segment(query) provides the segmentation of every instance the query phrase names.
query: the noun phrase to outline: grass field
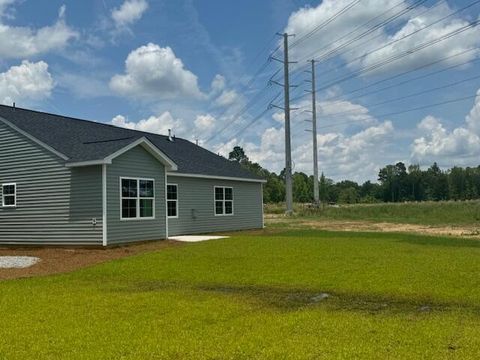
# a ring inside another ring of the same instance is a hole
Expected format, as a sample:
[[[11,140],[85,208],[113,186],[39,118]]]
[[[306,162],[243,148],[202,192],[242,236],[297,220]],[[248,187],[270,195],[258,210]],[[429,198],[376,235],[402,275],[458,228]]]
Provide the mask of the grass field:
[[[342,220],[365,221],[386,222],[431,225],[480,225],[480,201],[461,201],[455,202],[451,202],[397,203],[365,204],[333,206],[327,206],[318,210],[313,210],[299,204],[295,204],[295,210],[297,214],[303,218],[314,218],[330,220]],[[284,204],[267,204],[265,211],[268,214],[282,214],[285,210]]]
[[[0,282],[0,359],[316,359],[320,358],[371,359],[445,359],[450,358],[477,359],[480,352],[480,241],[468,239],[428,237],[400,234],[349,233],[313,231],[282,231],[277,229],[236,234],[230,239],[190,244],[114,261],[68,274]]]

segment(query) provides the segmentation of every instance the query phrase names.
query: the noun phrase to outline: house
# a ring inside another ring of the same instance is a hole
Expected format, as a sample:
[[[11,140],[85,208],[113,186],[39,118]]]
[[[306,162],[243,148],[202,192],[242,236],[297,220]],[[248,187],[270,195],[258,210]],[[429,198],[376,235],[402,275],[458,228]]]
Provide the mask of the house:
[[[35,111],[0,105],[0,244],[61,245],[114,245],[132,242],[163,239],[176,235],[263,228],[262,184],[264,180],[242,168],[238,163],[232,162],[184,139],[121,128],[110,125]]]

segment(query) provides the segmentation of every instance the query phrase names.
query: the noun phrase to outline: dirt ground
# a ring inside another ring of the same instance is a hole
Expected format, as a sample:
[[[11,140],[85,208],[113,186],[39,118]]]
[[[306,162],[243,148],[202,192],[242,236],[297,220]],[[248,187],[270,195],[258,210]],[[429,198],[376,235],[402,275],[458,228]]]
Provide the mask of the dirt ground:
[[[283,223],[287,224],[291,227],[309,228],[322,230],[343,231],[364,231],[393,232],[412,233],[428,235],[467,237],[480,239],[480,228],[472,226],[435,226],[378,222],[355,221],[335,220],[325,220],[319,219],[315,220],[307,219],[291,219],[287,218],[283,215],[274,215],[268,214],[265,220],[266,224],[279,224]]]
[[[38,263],[28,268],[20,269],[0,269],[0,281],[8,279],[47,275],[52,274],[69,272],[78,269],[115,259],[122,258],[128,256],[159,250],[174,246],[182,246],[181,242],[161,240],[132,245],[105,249],[101,248],[56,248],[52,247],[40,248],[16,248],[0,247],[0,256],[34,256],[41,259]]]

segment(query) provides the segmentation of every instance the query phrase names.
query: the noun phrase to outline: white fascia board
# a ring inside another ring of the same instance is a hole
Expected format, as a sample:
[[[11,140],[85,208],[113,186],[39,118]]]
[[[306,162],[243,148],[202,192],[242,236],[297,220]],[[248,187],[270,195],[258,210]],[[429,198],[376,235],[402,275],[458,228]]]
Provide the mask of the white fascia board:
[[[69,158],[65,155],[33,136],[27,132],[19,128],[7,120],[2,117],[0,117],[0,121],[14,130],[47,150],[53,153],[64,160],[68,160]]]
[[[111,161],[109,162],[105,160],[93,160],[91,161],[86,161],[78,162],[66,163],[65,166],[68,167],[76,167],[91,166],[96,165],[111,164]]]
[[[182,173],[172,172],[168,172],[167,175],[170,176],[197,178],[213,179],[218,180],[243,181],[241,182],[243,182],[266,183],[267,181],[263,179],[261,179],[241,178],[237,177],[232,177],[218,176],[210,175],[194,174]]]

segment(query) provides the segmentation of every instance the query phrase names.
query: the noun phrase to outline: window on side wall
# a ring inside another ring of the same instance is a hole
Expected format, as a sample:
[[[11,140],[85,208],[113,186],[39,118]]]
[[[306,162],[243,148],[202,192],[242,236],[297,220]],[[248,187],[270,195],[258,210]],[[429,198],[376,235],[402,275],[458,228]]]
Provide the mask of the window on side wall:
[[[120,178],[121,186],[121,219],[124,220],[155,219],[155,212],[154,208],[155,202],[154,181],[153,179],[133,178]]]
[[[2,205],[2,207],[15,207],[16,205],[16,184],[14,183],[7,183],[1,185]]]
[[[177,184],[167,184],[167,214],[169,218],[178,218],[178,188]]]
[[[215,216],[228,216],[233,215],[234,211],[233,210],[233,187],[227,187],[215,186],[214,190],[215,204],[214,203],[215,211]]]

